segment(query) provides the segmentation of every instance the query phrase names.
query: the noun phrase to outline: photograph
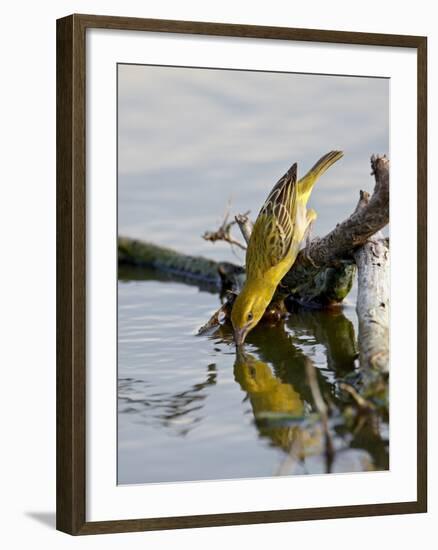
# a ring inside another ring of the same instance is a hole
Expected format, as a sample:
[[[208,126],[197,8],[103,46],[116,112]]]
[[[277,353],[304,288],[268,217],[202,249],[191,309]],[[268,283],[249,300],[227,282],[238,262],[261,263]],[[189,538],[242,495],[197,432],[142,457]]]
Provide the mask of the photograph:
[[[118,260],[117,331],[117,480],[118,485],[368,472],[389,470],[389,308],[389,152],[390,82],[389,78],[131,64],[117,64],[117,222]]]

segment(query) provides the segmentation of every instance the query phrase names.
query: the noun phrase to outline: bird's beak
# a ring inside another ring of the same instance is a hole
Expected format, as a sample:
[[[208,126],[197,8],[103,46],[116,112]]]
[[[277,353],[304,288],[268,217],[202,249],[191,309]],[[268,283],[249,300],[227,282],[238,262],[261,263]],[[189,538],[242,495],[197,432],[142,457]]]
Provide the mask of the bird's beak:
[[[249,327],[245,326],[239,329],[235,329],[234,333],[234,337],[237,348],[238,347],[242,346],[248,332],[248,328]]]

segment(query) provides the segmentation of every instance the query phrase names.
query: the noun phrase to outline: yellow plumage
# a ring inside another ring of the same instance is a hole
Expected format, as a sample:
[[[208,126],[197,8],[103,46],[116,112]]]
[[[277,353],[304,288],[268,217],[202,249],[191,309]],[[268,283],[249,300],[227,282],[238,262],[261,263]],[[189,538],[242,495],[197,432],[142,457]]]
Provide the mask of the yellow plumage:
[[[273,188],[261,209],[253,228],[246,255],[246,282],[241,292],[234,303],[231,316],[237,345],[243,343],[246,335],[259,321],[270,302],[278,284],[293,265],[310,222],[316,218],[316,213],[306,206],[314,185],[318,178],[335,162],[344,155],[339,151],[332,151],[321,158],[298,183],[296,162]]]

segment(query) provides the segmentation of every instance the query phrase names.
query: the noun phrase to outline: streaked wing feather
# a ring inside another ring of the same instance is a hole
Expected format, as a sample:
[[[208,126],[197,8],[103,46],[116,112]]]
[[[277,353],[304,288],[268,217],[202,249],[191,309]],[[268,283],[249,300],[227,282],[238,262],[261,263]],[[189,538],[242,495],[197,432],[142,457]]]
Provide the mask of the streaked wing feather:
[[[247,251],[246,260],[246,267],[248,274],[252,271],[264,271],[276,265],[286,257],[292,244],[297,203],[296,164],[294,164],[288,172],[279,180],[270,193],[263,206],[255,223]]]

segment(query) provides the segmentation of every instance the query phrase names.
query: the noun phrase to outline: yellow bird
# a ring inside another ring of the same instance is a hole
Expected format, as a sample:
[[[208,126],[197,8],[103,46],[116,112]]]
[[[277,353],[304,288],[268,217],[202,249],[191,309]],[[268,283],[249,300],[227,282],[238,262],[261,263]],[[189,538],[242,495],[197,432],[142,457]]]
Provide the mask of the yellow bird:
[[[242,290],[234,302],[231,317],[234,330],[235,341],[238,346],[243,344],[246,336],[259,322],[271,300],[280,281],[293,265],[300,249],[300,246],[309,225],[316,217],[315,211],[306,207],[313,187],[319,177],[333,164],[343,156],[342,151],[332,151],[323,156],[309,171],[304,177],[297,182],[297,164],[295,163],[273,188],[258,215],[248,245],[246,256],[246,281]]]

